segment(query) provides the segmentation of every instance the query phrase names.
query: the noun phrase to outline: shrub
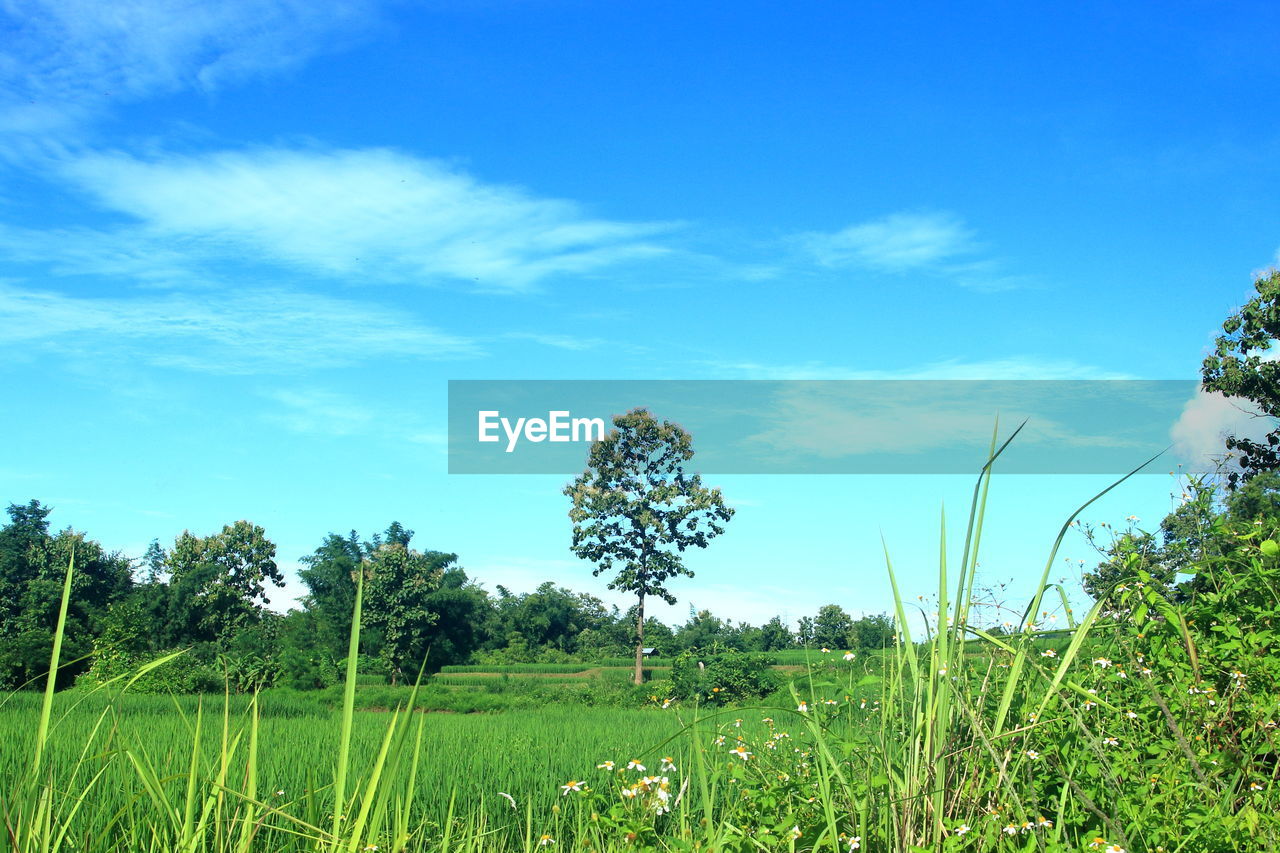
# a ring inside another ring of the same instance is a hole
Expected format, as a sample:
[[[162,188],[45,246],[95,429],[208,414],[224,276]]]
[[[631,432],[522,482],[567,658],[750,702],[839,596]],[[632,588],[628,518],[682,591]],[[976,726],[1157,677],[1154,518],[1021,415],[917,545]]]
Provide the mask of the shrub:
[[[299,690],[321,689],[339,683],[339,672],[337,666],[331,656],[320,650],[312,650],[295,647],[286,647],[281,653],[279,661],[282,670],[278,683],[284,686]]]
[[[170,694],[219,693],[225,686],[224,673],[215,665],[201,661],[195,654],[187,653],[157,667],[138,678],[129,688],[130,692],[146,694]],[[151,661],[173,654],[174,649],[151,654],[130,655],[122,652],[99,653],[90,669],[77,681],[91,687],[103,684],[118,676],[129,676]]]
[[[722,704],[737,701],[762,698],[776,689],[780,683],[770,669],[769,658],[767,654],[727,651],[712,655],[701,655],[692,650],[683,653],[674,660],[671,676],[673,694],[680,698]]]

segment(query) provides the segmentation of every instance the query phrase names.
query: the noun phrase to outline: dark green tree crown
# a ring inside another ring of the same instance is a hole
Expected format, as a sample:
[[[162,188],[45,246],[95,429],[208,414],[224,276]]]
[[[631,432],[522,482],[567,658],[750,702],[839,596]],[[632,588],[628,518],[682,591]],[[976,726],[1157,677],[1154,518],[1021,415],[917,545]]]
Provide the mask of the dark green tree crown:
[[[705,548],[710,539],[721,534],[735,511],[725,504],[719,489],[705,487],[698,474],[686,474],[683,465],[693,457],[692,437],[678,425],[657,419],[647,410],[640,407],[614,419],[615,429],[591,447],[587,470],[563,490],[573,500],[569,514],[573,524],[572,552],[596,565],[594,574],[617,570],[608,588],[675,601],[663,584],[673,576],[694,574],[684,566],[680,553],[691,547]]]
[[[1276,361],[1272,348],[1280,338],[1280,270],[1273,269],[1259,277],[1253,284],[1257,295],[1223,323],[1223,334],[1217,338],[1214,353],[1205,358],[1202,365],[1202,385],[1205,390],[1219,392],[1227,397],[1243,398],[1253,403],[1261,413],[1272,419],[1280,417],[1280,362]],[[1280,468],[1280,429],[1272,429],[1262,441],[1236,436],[1227,437],[1226,447],[1236,458],[1240,470],[1227,473],[1227,486],[1233,490],[1259,472]]]

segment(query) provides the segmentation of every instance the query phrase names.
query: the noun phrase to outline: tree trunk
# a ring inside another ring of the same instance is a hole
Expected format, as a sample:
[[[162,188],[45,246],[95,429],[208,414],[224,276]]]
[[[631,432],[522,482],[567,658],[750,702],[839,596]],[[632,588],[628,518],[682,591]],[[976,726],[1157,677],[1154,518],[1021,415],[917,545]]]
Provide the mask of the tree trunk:
[[[643,683],[643,651],[644,629],[644,598],[643,594],[638,594],[639,601],[637,621],[637,645],[635,655],[635,663],[634,682],[637,686]]]

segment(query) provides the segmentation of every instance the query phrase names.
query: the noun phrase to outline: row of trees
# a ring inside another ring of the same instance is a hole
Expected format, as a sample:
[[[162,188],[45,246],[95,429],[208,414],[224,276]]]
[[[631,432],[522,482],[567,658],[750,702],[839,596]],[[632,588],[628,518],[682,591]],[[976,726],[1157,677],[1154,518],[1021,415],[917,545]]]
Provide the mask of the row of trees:
[[[226,676],[245,689],[270,683],[316,688],[336,682],[346,652],[358,576],[365,575],[362,671],[382,673],[394,681],[413,677],[424,663],[429,672],[451,663],[557,662],[630,656],[636,639],[637,607],[625,612],[594,597],[547,581],[532,592],[515,593],[500,585],[490,592],[466,574],[454,553],[414,548],[414,533],[397,522],[367,540],[355,533],[329,535],[303,562],[300,576],[308,591],[300,606],[283,615],[269,609],[269,592],[283,583],[274,546],[261,527],[242,520],[206,537],[184,532],[167,549],[154,542],[139,561],[108,552],[81,532],[49,530],[50,508],[36,501],[8,507],[9,522],[0,531],[0,685],[12,689],[41,676],[47,665],[63,575],[73,548],[77,569],[64,648],[64,685],[81,675],[106,679],[176,649],[190,649],[179,664],[166,667],[172,688],[217,687]],[[653,617],[645,620],[645,643],[667,657],[691,648],[769,652],[804,644],[844,648],[881,646],[892,639],[892,623],[885,615],[855,619],[833,603],[792,631],[779,616],[759,626],[722,619],[707,610],[692,611],[684,625],[670,626]]]
[[[668,655],[693,647],[769,651],[800,644],[841,648],[882,646],[892,638],[892,625],[885,616],[855,620],[836,605],[825,606],[794,633],[777,617],[762,626],[734,625],[701,610],[676,630],[645,616],[645,598],[674,599],[665,584],[679,575],[691,575],[681,555],[721,535],[734,513],[719,492],[682,468],[693,456],[692,439],[679,427],[638,408],[614,419],[615,430],[592,446],[586,471],[563,490],[571,500],[572,552],[611,575],[610,588],[636,594],[636,605],[625,615],[595,598],[548,583],[523,596],[499,587],[493,595],[467,577],[454,554],[411,547],[413,533],[396,522],[371,540],[332,534],[305,561],[302,579],[309,591],[300,608],[282,616],[266,610],[268,586],[284,583],[263,528],[241,520],[206,538],[183,532],[167,551],[154,542],[138,566],[70,529],[50,533],[47,508],[34,501],[8,507],[10,522],[0,529],[0,685],[14,687],[39,676],[50,645],[63,568],[74,551],[78,565],[64,645],[67,678],[85,670],[105,676],[172,648],[191,647],[245,681],[260,683],[281,673],[298,686],[332,681],[347,637],[358,577],[366,582],[363,653],[395,681],[416,669],[481,658],[509,661],[618,655],[633,649],[637,683],[641,677],[641,647],[649,645]],[[1100,548],[1103,561],[1084,578],[1087,591],[1098,597],[1140,571],[1179,594],[1196,595],[1198,579],[1179,584],[1179,573],[1207,559],[1222,560],[1280,509],[1280,363],[1273,354],[1280,337],[1280,273],[1272,269],[1255,280],[1256,297],[1228,318],[1201,370],[1203,388],[1251,402],[1272,428],[1262,441],[1228,437],[1229,465],[1220,477],[1226,496],[1207,480],[1191,483],[1184,503],[1154,531],[1128,530]]]

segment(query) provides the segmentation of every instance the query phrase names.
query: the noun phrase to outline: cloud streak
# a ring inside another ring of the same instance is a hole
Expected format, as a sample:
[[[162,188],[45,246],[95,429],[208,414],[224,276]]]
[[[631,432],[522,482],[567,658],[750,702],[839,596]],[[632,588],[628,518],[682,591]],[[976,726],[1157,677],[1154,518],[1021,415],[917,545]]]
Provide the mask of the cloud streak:
[[[851,455],[905,454],[914,459],[926,458],[925,467],[955,460],[928,458],[931,451],[954,452],[957,448],[985,451],[998,415],[1003,424],[1030,422],[1020,435],[1017,450],[1031,444],[1076,448],[1083,460],[1089,448],[1138,448],[1148,446],[1134,437],[1090,428],[1082,409],[1091,399],[1060,409],[1052,404],[1059,401],[1051,388],[1037,382],[1028,388],[1005,388],[993,393],[944,380],[929,382],[897,382],[877,387],[874,397],[864,389],[835,385],[816,388],[808,384],[784,386],[761,420],[768,426],[746,442],[761,445],[783,458],[797,454],[833,459]]]
[[[919,213],[898,212],[876,219],[854,224],[835,232],[808,232],[793,236],[792,243],[806,261],[828,270],[862,270],[893,275],[928,274],[941,276],[969,289],[991,292],[1019,288],[1027,283],[1024,277],[1007,274],[997,260],[982,257],[983,246],[977,241],[975,233],[959,216],[944,212]]]
[[[417,324],[403,314],[354,301],[284,290],[246,290],[200,295],[172,294],[142,297],[81,297],[0,284],[0,348],[27,353],[34,351],[71,356],[81,355],[99,359],[111,355],[136,359],[151,365],[218,374],[282,373],[318,367],[335,367],[378,359],[438,360],[477,357],[481,351],[471,340]]]
[[[189,89],[208,91],[258,75],[280,73],[317,55],[349,44],[369,30],[379,5],[371,0],[222,0],[212,3],[189,0],[6,0],[0,7],[0,22],[6,24],[6,52],[0,63],[0,83],[10,94],[0,112],[0,128],[30,132],[64,129],[108,111],[113,103]]]
[[[718,362],[708,365],[724,374],[736,378],[776,380],[1104,380],[1135,379],[1132,375],[1064,359],[1023,356],[978,361],[942,360],[894,370],[862,369],[816,362],[776,365],[748,362]]]
[[[301,389],[289,388],[271,392],[267,396],[280,405],[281,410],[267,415],[268,420],[296,433],[346,436],[365,432],[374,423],[374,414],[365,404],[346,395],[319,389]]]
[[[897,273],[929,268],[962,255],[970,254],[975,250],[974,235],[957,217],[949,214],[929,214],[895,213],[883,218],[849,226],[839,231],[827,233],[813,232],[801,235],[797,238],[800,245],[820,265],[828,267],[862,266],[884,271]]]
[[[117,235],[128,243],[180,248],[194,258],[210,260],[245,256],[307,274],[356,283],[437,284],[456,281],[486,291],[524,291],[556,275],[589,273],[621,262],[663,255],[667,250],[649,239],[673,227],[663,223],[628,223],[591,218],[574,202],[536,197],[519,188],[485,183],[444,163],[383,149],[343,150],[264,149],[142,159],[121,153],[90,154],[64,163],[61,174],[105,209],[127,218]]]

